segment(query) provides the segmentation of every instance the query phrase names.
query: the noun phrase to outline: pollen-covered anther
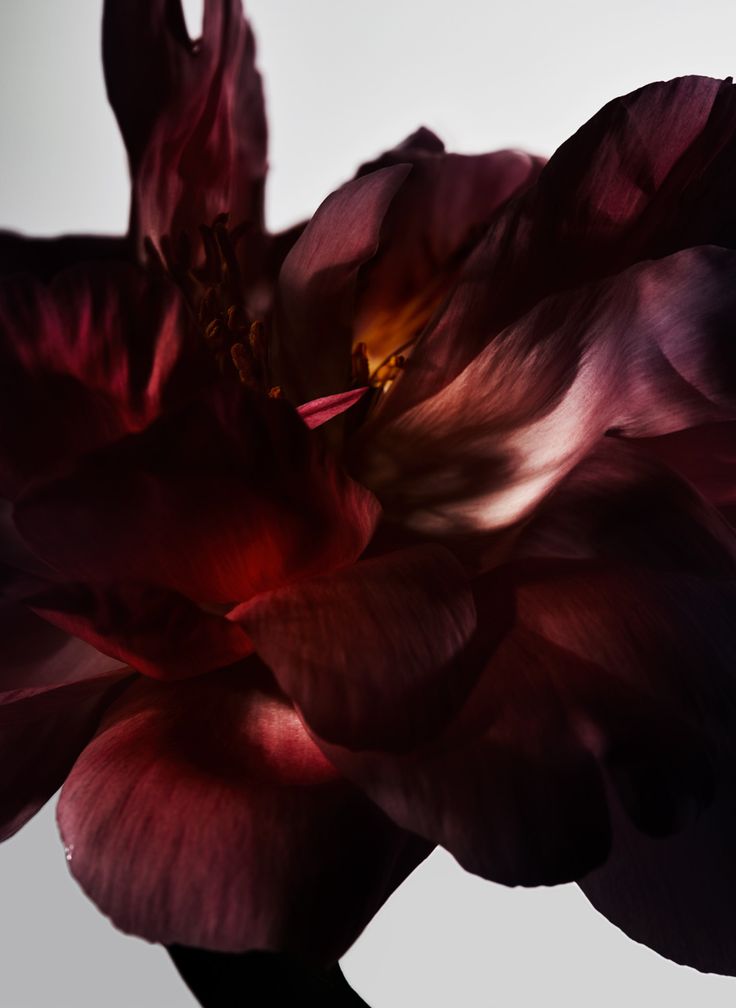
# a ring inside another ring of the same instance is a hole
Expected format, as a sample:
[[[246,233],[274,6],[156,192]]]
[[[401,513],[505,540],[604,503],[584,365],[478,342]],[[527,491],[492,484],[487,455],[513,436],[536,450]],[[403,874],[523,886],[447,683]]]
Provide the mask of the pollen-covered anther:
[[[230,357],[237,371],[240,382],[245,385],[254,389],[258,389],[259,387],[252,357],[249,351],[243,343],[239,342],[233,344],[230,349]]]
[[[403,354],[393,354],[380,365],[376,369],[370,377],[370,382],[371,386],[384,392],[388,390],[405,366],[406,360]]]

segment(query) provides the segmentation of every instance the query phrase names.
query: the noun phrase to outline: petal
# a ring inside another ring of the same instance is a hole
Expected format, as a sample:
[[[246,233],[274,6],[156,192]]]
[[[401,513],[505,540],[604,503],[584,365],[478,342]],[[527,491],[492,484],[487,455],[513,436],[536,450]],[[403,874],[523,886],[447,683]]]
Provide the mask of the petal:
[[[614,816],[614,842],[612,852],[605,865],[583,879],[580,884],[593,906],[629,936],[674,961],[707,972],[736,975],[736,939],[734,935],[734,901],[736,897],[736,874],[734,870],[733,851],[736,840],[736,812],[733,799],[734,784],[730,774],[725,773],[715,802],[686,831],[667,838],[651,838],[638,833],[620,812]]]
[[[475,610],[462,568],[449,552],[440,547],[422,546],[367,560],[336,574],[303,582],[258,596],[228,615],[245,628],[261,658],[268,664],[283,690],[291,697],[307,722],[322,738],[358,748],[391,747],[407,748],[449,718],[469,688],[468,676],[457,660],[475,630]]]
[[[333,394],[350,386],[353,312],[360,269],[378,250],[382,225],[389,207],[410,170],[409,165],[396,165],[349,182],[323,202],[285,259],[279,277],[275,328],[276,373],[290,397],[299,402]]]
[[[66,655],[70,663],[65,672],[78,677],[78,681],[0,693],[0,840],[7,839],[25,824],[61,786],[78,755],[94,732],[104,710],[129,680],[126,675],[127,670],[115,671],[92,678],[82,678],[82,668],[73,664],[71,653]]]
[[[27,483],[42,480],[63,469],[74,457],[148,426],[162,410],[181,400],[191,386],[201,383],[209,365],[178,293],[168,282],[123,263],[74,267],[57,275],[49,287],[26,275],[0,281],[0,494],[13,498]]]
[[[175,688],[150,683],[127,692],[79,759],[62,792],[57,814],[73,874],[87,893],[119,928],[151,940],[235,952],[255,948],[287,951],[318,963],[332,963],[349,945],[398,882],[426,851],[411,858],[414,841],[395,830],[377,810],[339,777],[311,741],[291,706],[268,682],[239,667],[230,673],[177,684]]]
[[[255,43],[239,0],[205,0],[202,38],[193,43],[188,37],[179,0],[105,0],[103,23],[103,59],[109,100],[115,112],[129,155],[133,180],[132,232],[141,252],[146,235],[158,246],[164,234],[176,240],[183,231],[196,239],[200,225],[211,223],[219,213],[230,211],[233,224],[262,227],[267,134],[260,75],[255,68]]]
[[[736,155],[736,88],[731,82],[693,76],[651,84],[609,103],[556,152],[542,171],[536,184],[505,205],[463,268],[446,307],[427,330],[401,378],[401,395],[388,397],[382,407],[387,419],[432,394],[456,377],[493,337],[549,294],[591,282],[624,269],[641,260],[669,255],[685,248],[708,243],[736,247],[736,220],[731,209],[731,182]]]
[[[68,584],[37,589],[27,603],[46,621],[148,676],[165,680],[187,678],[228,666],[253,652],[252,643],[241,629],[222,616],[204,611],[184,596],[148,585],[119,582],[114,585]]]
[[[607,791],[613,791],[638,829],[660,836],[684,827],[713,796],[713,768],[733,754],[736,564],[733,533],[694,492],[626,446],[611,443],[571,477],[518,540],[510,562],[473,582],[479,632],[502,625],[501,634],[486,646],[476,686],[443,734],[408,753],[351,750],[319,742],[331,761],[403,827],[446,847],[466,868],[488,878],[512,884],[554,883],[581,877],[606,859],[610,841]],[[504,609],[512,611],[505,628]]]
[[[636,266],[611,279],[548,298],[492,341],[458,377],[435,395],[381,427],[364,427],[353,465],[359,479],[376,493],[388,514],[417,530],[436,536],[501,529],[530,514],[540,501],[607,431],[629,436],[658,435],[700,423],[736,416],[736,370],[731,332],[736,303],[736,254],[713,247],[702,247]]]
[[[308,427],[312,429],[322,425],[337,416],[343,413],[357,403],[368,390],[366,386],[345,392],[313,400],[298,407],[297,411]]]
[[[352,562],[366,547],[379,512],[372,494],[344,476],[325,455],[288,403],[244,394],[229,399],[215,391],[211,397],[160,421],[144,433],[88,458],[73,475],[28,495],[16,506],[15,524],[33,551],[73,580],[110,586],[120,582],[137,582],[175,591],[197,602],[234,603],[293,579],[320,573]]]
[[[736,424],[731,422],[700,425],[659,437],[637,439],[633,444],[647,455],[661,460],[678,472],[697,488],[699,492],[720,510],[732,525],[736,525]]]
[[[360,168],[359,176],[394,164],[411,163],[412,171],[392,203],[383,228],[378,253],[364,269],[352,340],[365,343],[371,371],[390,355],[406,348],[418,335],[448,291],[460,266],[499,208],[515,194],[528,188],[536,179],[544,161],[521,151],[505,150],[479,155],[446,154],[441,140],[423,128],[392,150]]]
[[[130,244],[127,238],[121,236],[67,235],[52,238],[29,236],[7,231],[0,231],[0,277],[19,273],[30,274],[39,279],[48,281],[57,273],[69,267],[85,262],[97,262],[111,260],[131,260]]]

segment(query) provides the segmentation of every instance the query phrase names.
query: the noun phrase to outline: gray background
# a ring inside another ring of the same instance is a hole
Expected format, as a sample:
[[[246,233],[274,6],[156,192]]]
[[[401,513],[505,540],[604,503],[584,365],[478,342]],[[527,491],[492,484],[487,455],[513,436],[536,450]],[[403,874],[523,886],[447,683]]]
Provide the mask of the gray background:
[[[438,131],[454,149],[470,152],[513,145],[548,154],[608,99],[651,80],[691,72],[727,77],[736,71],[736,6],[729,0],[618,0],[614,3],[531,0],[493,4],[478,0],[253,0],[247,5],[260,42],[260,65],[265,69],[272,133],[269,220],[277,228],[308,213],[365,158],[424,123]],[[721,1008],[736,1003],[736,980],[701,975],[669,963],[630,941],[594,912],[574,886],[534,891],[507,890],[464,874],[448,855],[437,853],[393,897],[344,960],[345,973],[374,1008],[526,1008],[531,1005],[612,1008],[622,1005]],[[101,0],[0,0],[0,225],[40,234],[124,230],[128,199],[124,154],[103,90],[98,41]],[[158,948],[116,933],[68,877],[50,806],[0,851],[0,1007],[14,1008],[193,1008],[193,1001]],[[185,4],[194,24],[202,0]]]

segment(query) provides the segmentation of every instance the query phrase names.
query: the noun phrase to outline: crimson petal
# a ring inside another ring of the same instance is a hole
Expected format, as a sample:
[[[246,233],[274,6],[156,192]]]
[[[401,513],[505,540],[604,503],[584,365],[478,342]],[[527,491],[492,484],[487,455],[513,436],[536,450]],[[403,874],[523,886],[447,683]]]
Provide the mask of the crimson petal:
[[[467,673],[457,661],[475,630],[475,609],[462,568],[449,552],[438,546],[421,546],[366,560],[336,574],[306,581],[259,596],[232,612],[229,617],[244,626],[260,657],[268,664],[283,689],[296,704],[308,725],[324,739],[357,748],[392,747],[408,748],[450,717],[470,687]]]
[[[398,883],[425,853],[338,775],[310,739],[289,702],[250,667],[171,686],[142,683],[126,693],[75,765],[61,795],[58,817],[74,877],[118,927],[153,941],[235,952],[254,948],[286,951],[320,964],[334,963]]]
[[[239,0],[205,0],[202,37],[194,42],[189,39],[179,0],[106,0],[103,23],[103,58],[108,95],[128,150],[133,180],[131,231],[140,251],[146,235],[158,245],[165,234],[177,241],[182,232],[196,240],[199,226],[212,222],[219,213],[230,211],[234,225],[247,225],[259,232],[262,227],[267,135],[260,75],[255,68],[255,43]]]

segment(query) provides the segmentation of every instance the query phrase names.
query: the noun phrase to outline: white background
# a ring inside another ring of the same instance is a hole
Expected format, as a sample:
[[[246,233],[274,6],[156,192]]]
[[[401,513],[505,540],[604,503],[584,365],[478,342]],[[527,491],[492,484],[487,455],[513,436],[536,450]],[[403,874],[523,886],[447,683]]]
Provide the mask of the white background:
[[[260,44],[260,67],[265,71],[272,139],[268,220],[275,229],[306,215],[363,160],[423,124],[436,129],[453,149],[470,152],[516,145],[546,155],[610,98],[652,80],[693,72],[723,77],[736,71],[736,5],[729,0],[629,0],[519,0],[494,4],[485,0],[250,0],[249,9]],[[667,1005],[673,1008],[725,1008],[736,1002],[736,981],[678,968],[630,941],[595,913],[575,887],[533,891],[508,890],[467,876],[445,854],[435,854],[388,903],[343,962],[351,982],[374,1008],[562,1008]],[[0,0],[0,225],[42,235],[70,231],[122,232],[126,224],[128,199],[124,152],[104,96],[98,40],[102,0]],[[190,1008],[195,1004],[160,949],[118,934],[85,898],[67,874],[50,807],[0,850],[0,1006],[7,1008]],[[191,0],[186,10],[194,19],[202,0]]]

